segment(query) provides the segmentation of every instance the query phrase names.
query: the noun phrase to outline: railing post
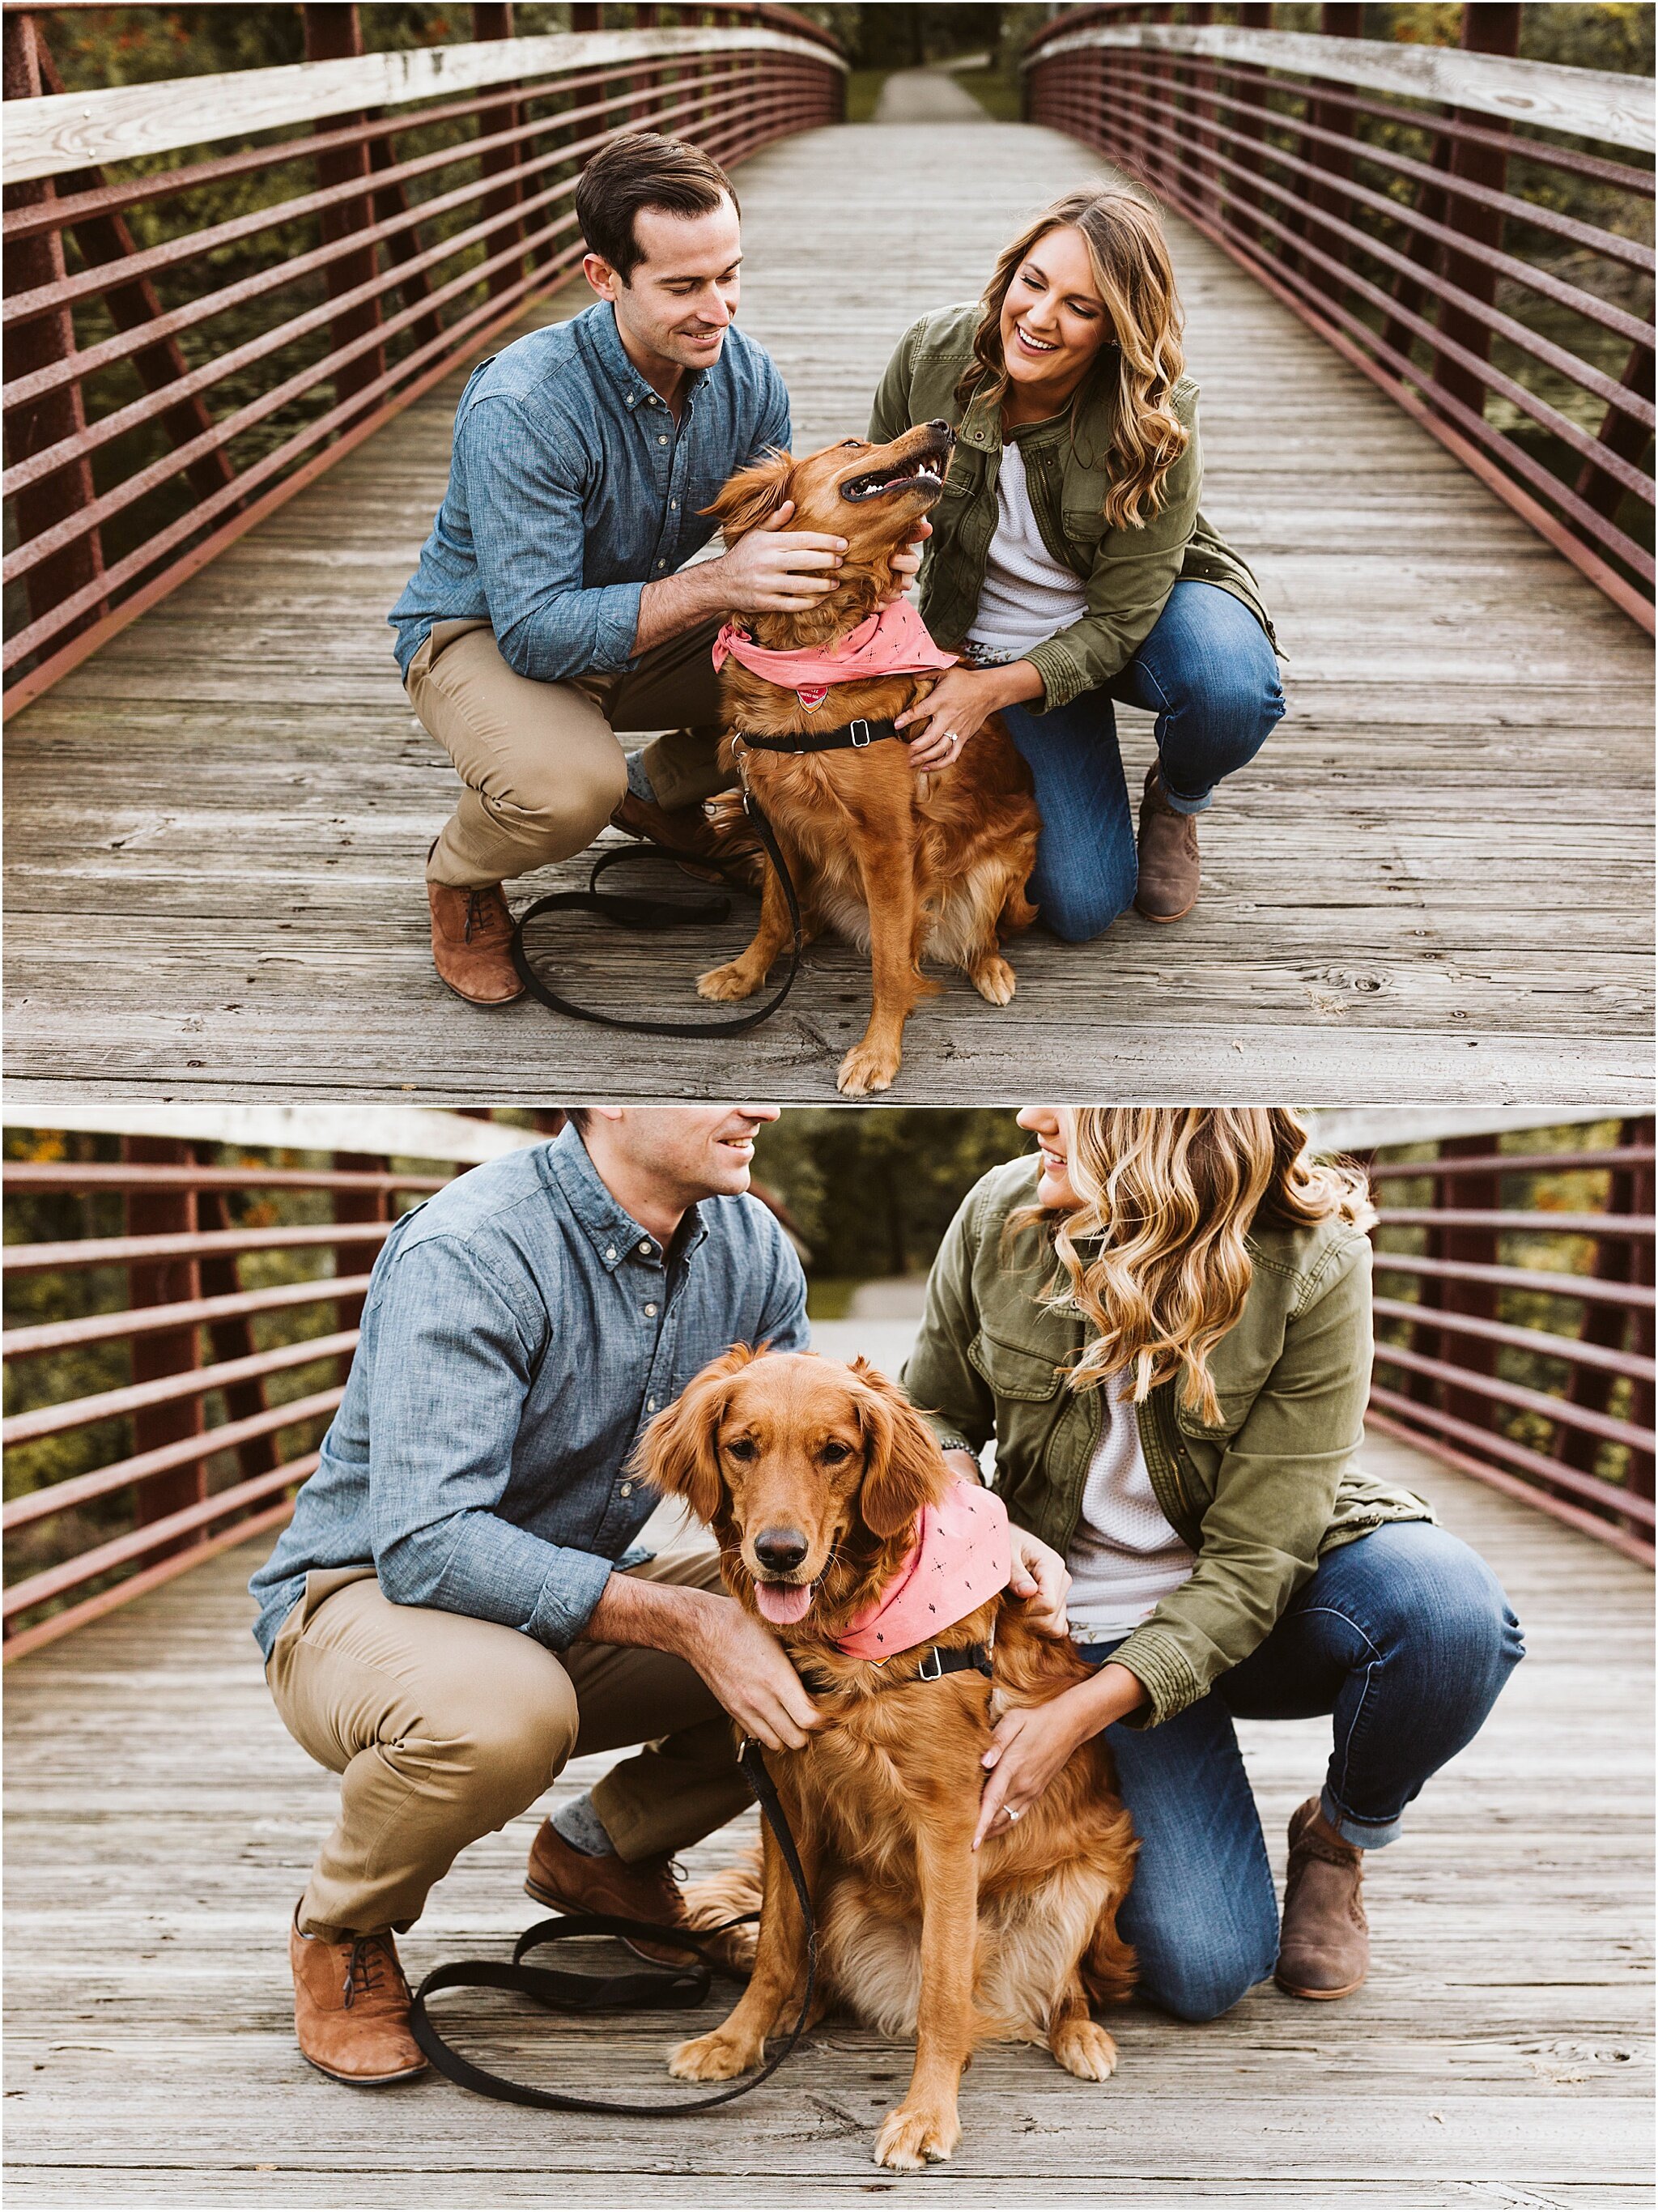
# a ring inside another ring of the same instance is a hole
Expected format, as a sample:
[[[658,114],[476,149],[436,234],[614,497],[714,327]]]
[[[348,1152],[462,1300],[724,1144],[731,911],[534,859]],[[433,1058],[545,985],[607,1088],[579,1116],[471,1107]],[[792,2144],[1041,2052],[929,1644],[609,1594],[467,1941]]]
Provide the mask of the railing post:
[[[1445,1209],[1496,1210],[1501,1203],[1499,1175],[1486,1170],[1476,1174],[1441,1176],[1441,1204]],[[1488,1228],[1448,1226],[1442,1233],[1443,1255],[1454,1263],[1491,1266],[1497,1261],[1499,1231]],[[1477,1376],[1496,1373],[1497,1346],[1480,1338],[1442,1332],[1436,1356]],[[1497,1318],[1498,1294],[1495,1285],[1449,1279],[1444,1284],[1443,1310],[1483,1319]],[[1482,1428],[1494,1425],[1499,1411],[1482,1393],[1446,1386],[1443,1411]],[[1440,1148],[1441,1159],[1489,1155],[1496,1140],[1484,1134],[1444,1139]]]
[[[7,408],[3,431],[7,458],[13,465],[76,435],[87,427],[80,383],[73,381],[35,400]],[[83,455],[20,490],[15,501],[17,538],[26,544],[91,504],[95,495],[90,459]],[[30,617],[35,621],[102,577],[104,568],[100,533],[94,527],[28,571],[26,586]],[[7,381],[65,361],[76,349],[72,316],[65,306],[21,324],[9,334],[4,349]],[[5,100],[39,97],[45,88],[41,29],[33,12],[6,12],[3,22],[3,91]],[[8,296],[64,283],[67,273],[61,233],[55,229],[4,245],[3,287]],[[8,210],[50,204],[58,197],[50,179],[6,187],[3,204]],[[101,600],[63,628],[54,643],[64,642],[85,630],[108,611]]]
[[[1329,185],[1313,185],[1309,189],[1309,214],[1292,222],[1303,237],[1310,239],[1317,229],[1316,213],[1340,216],[1345,202],[1339,185],[1351,179],[1351,155],[1345,148],[1333,148],[1303,135],[1299,145],[1300,157],[1335,180]],[[1351,137],[1357,121],[1351,108],[1318,94],[1341,89],[1330,81],[1314,81],[1308,87],[1305,105],[1308,122],[1319,130]],[[1363,8],[1344,0],[1321,7],[1321,35],[1333,39],[1357,38],[1363,35]],[[1320,286],[1337,289],[1345,298],[1345,288],[1333,288],[1333,280],[1307,256],[1291,255],[1291,264],[1299,264],[1301,273]],[[1343,242],[1326,235],[1321,248],[1345,260],[1347,249]]]
[[[1462,46],[1467,51],[1513,57],[1518,54],[1521,7],[1500,0],[1469,0],[1463,9]],[[1450,174],[1499,191],[1505,186],[1507,151],[1459,140],[1453,149],[1448,166]],[[1484,246],[1500,246],[1503,225],[1502,212],[1449,195],[1447,226]],[[1442,301],[1436,325],[1441,335],[1485,361],[1489,356],[1491,332],[1486,324],[1447,300]],[[1441,352],[1435,357],[1434,382],[1441,390],[1483,416],[1485,391],[1484,378]],[[1497,272],[1479,260],[1447,250],[1445,274],[1461,293],[1487,307],[1495,301]],[[1498,119],[1487,126],[1506,132],[1509,125]]]
[[[1230,80],[1228,86],[1236,131],[1255,143],[1255,149],[1235,148],[1235,158],[1253,173],[1258,186],[1266,161],[1266,136],[1268,116],[1268,81],[1263,70],[1260,76]],[[1224,187],[1229,195],[1237,195],[1236,224],[1240,235],[1271,252],[1266,234],[1235,179]],[[1271,30],[1273,9],[1270,0],[1249,0],[1238,9],[1240,27]]]
[[[392,1218],[392,1194],[385,1191],[336,1190],[333,1194],[332,1215],[337,1224],[383,1222]],[[335,1247],[335,1271],[337,1277],[346,1278],[369,1272],[382,1251],[384,1240],[377,1238],[356,1243],[343,1243]],[[336,1153],[330,1162],[336,1169],[353,1172],[391,1172],[391,1158],[353,1153]],[[355,1329],[360,1326],[365,1299],[360,1295],[335,1300],[336,1330]],[[350,1357],[346,1354],[340,1360],[339,1379],[343,1384],[349,1372]]]
[[[325,189],[361,178],[365,185],[362,196],[322,212],[319,227],[324,244],[333,244],[372,223],[371,162],[365,142],[319,154],[315,159],[319,181]],[[354,58],[363,52],[357,6],[329,3],[302,7],[307,58],[315,60]],[[330,296],[336,299],[373,280],[377,273],[375,249],[369,245],[330,262],[326,273]],[[385,349],[382,344],[369,348],[335,369],[333,380],[337,398],[344,400],[385,374]],[[331,343],[336,353],[379,327],[382,318],[377,298],[342,311],[331,324]],[[326,118],[325,127],[333,131],[367,121],[365,113]]]
[[[522,184],[517,173],[524,155],[524,141],[511,147],[487,151],[481,156],[480,171],[483,177],[502,175],[507,180],[484,196],[480,212],[489,221],[517,205],[522,198]],[[512,0],[479,0],[471,8],[472,35],[475,41],[508,40],[513,35]],[[514,97],[479,112],[476,132],[480,139],[517,126],[523,118],[522,104]],[[522,258],[515,257],[490,273],[488,282],[489,295],[494,297],[517,282],[522,270]],[[521,219],[504,227],[489,242],[490,254],[521,240],[524,227]]]
[[[250,1319],[240,1316],[208,1323],[209,1346],[215,1363],[249,1357],[256,1350]],[[199,1296],[209,1297],[234,1295],[240,1289],[239,1258],[233,1253],[203,1255],[197,1266]],[[267,1402],[264,1379],[257,1377],[227,1389],[223,1394],[227,1421],[236,1421],[264,1411]],[[238,1469],[243,1478],[269,1472],[278,1464],[275,1432],[248,1439],[236,1448]],[[204,1188],[196,1192],[196,1228],[206,1231],[227,1231],[233,1227],[225,1192]],[[215,1146],[201,1142],[191,1149],[197,1165],[209,1165]]]
[[[1654,1334],[1652,1307],[1586,1300],[1579,1337],[1584,1343],[1652,1356]],[[1608,1236],[1597,1241],[1594,1273],[1596,1279],[1651,1286],[1654,1249],[1649,1241]],[[1654,1170],[1648,1163],[1612,1169],[1606,1212],[1613,1217],[1650,1214],[1654,1210]],[[1594,1473],[1602,1445],[1593,1434],[1563,1422],[1557,1425],[1552,1455],[1565,1465],[1587,1473]],[[1606,1370],[1573,1366],[1567,1392],[1569,1403],[1607,1412],[1617,1378]],[[1627,1419],[1649,1430],[1654,1419],[1654,1389],[1649,1380],[1633,1378]],[[1626,1481],[1633,1495],[1653,1497],[1654,1468],[1651,1454],[1631,1452]],[[1623,1147],[1652,1144],[1655,1121],[1648,1117],[1623,1122],[1618,1140]],[[1637,1524],[1626,1521],[1620,1525],[1631,1529]]]
[[[136,1236],[192,1232],[197,1226],[195,1192],[136,1188],[125,1197],[127,1233]],[[196,1261],[175,1259],[135,1262],[129,1267],[130,1298],[133,1309],[191,1301],[201,1296]],[[131,1345],[131,1378],[137,1383],[193,1369],[199,1364],[197,1328],[188,1326],[137,1336]],[[138,1485],[134,1521],[143,1527],[206,1497],[205,1465],[199,1461]],[[140,1453],[200,1434],[204,1424],[201,1397],[189,1397],[140,1411],[132,1416],[134,1448]],[[122,1140],[124,1159],[131,1165],[194,1165],[193,1146],[184,1140],[127,1135]],[[186,1537],[155,1554],[161,1558],[197,1540]]]
[[[1637,465],[1652,440],[1652,433],[1633,417],[1608,402],[1599,434],[1599,442],[1610,454]],[[1583,463],[1575,489],[1598,513],[1613,518],[1625,493],[1623,484],[1606,471],[1588,459]],[[1650,344],[1637,343],[1631,349],[1620,382],[1633,395],[1651,403],[1654,398],[1654,349]]]

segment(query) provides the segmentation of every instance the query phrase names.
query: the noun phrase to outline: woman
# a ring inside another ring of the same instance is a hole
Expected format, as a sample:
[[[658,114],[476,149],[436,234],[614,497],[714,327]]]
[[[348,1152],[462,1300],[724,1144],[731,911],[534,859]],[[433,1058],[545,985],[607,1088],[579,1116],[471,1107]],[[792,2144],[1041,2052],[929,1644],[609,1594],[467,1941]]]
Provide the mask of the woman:
[[[1196,825],[1217,781],[1250,761],[1284,712],[1270,624],[1252,574],[1198,512],[1202,472],[1196,424],[1197,387],[1183,375],[1181,314],[1167,251],[1153,212],[1126,191],[1081,190],[1054,203],[1002,254],[981,301],[927,315],[906,332],[874,400],[870,437],[885,443],[920,421],[946,418],[958,434],[922,572],[921,611],[936,640],[965,658],[909,715],[913,766],[945,769],[990,714],[999,712],[1031,770],[1044,829],[1029,890],[1045,924],[1072,942],[1097,936],[1131,903],[1153,921],[1176,921],[1196,903],[1200,877]],[[1138,858],[1112,704],[1114,697],[1155,713],[1157,758],[1145,780]]]
[[[1023,1815],[1081,1741],[1106,1728],[1142,1850],[1121,1929],[1139,1951],[1143,1992],[1181,2019],[1214,2018],[1268,1973],[1295,1996],[1339,1998],[1364,1980],[1369,1946],[1360,1896],[1363,1851],[1391,1843],[1422,1784],[1475,1735],[1522,1649],[1517,1624],[1489,1569],[1413,1496],[1370,1478],[1355,1462],[1372,1359],[1367,1203],[1357,1176],[1308,1161],[1304,1127],[1283,1109],[1027,1108],[1019,1115],[1041,1152],[984,1176],[961,1206],[933,1267],[922,1330],[902,1378],[959,1472],[978,1477],[977,1452],[994,1437],[997,1488],[1023,1526],[1066,1555],[1071,1634],[1096,1671],[1051,1704],[1004,1717],[987,1754],[980,1839]],[[1233,1731],[1233,1717],[1284,1718],[1333,1714],[1334,1745],[1323,1787],[1293,1815],[1282,1936],[1266,1848]]]

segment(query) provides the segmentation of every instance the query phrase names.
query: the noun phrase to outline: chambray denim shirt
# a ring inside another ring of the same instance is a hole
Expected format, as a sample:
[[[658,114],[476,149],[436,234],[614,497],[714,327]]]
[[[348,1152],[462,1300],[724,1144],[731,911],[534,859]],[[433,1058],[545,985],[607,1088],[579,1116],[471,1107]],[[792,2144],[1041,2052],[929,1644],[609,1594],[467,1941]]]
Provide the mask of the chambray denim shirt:
[[[436,622],[467,619],[489,621],[503,658],[519,675],[543,682],[631,667],[642,585],[670,575],[714,535],[715,521],[702,513],[735,471],[791,441],[788,397],[780,375],[766,351],[732,325],[713,368],[687,373],[679,423],[626,356],[610,304],[600,301],[564,324],[526,334],[473,371],[458,407],[448,488],[412,578],[390,614],[402,673]]]
[[[346,1391],[288,1526],[249,1586],[261,1607],[254,1633],[266,1658],[311,1570],[371,1565],[387,1599],[508,1625],[557,1650],[579,1637],[612,1571],[650,1556],[633,1543],[658,1498],[626,1464],[642,1429],[709,1361],[738,1341],[798,1352],[809,1346],[802,1268],[773,1215],[750,1196],[709,1198],[688,1214],[671,1254],[625,1212],[595,1172],[578,1133],[569,1127],[550,1143],[524,1148],[467,1173],[396,1224],[375,1266]]]

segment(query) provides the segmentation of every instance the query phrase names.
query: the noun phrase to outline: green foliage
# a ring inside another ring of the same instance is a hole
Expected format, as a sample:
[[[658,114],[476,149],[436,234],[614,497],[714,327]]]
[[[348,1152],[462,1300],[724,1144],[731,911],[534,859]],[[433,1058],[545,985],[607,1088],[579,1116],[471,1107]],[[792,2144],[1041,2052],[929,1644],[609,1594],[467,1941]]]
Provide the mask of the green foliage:
[[[812,1252],[812,1275],[857,1279],[925,1273],[963,1195],[986,1170],[1030,1148],[1011,1110],[981,1109],[896,1109],[793,1108],[760,1133],[756,1147],[756,1177],[782,1196]]]

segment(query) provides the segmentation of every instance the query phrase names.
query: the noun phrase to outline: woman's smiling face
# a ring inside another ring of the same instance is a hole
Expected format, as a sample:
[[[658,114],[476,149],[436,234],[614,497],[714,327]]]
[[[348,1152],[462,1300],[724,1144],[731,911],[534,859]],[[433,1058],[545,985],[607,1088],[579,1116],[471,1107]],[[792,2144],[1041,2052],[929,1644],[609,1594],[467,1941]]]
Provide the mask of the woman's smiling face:
[[[1015,385],[1052,388],[1057,406],[1078,385],[1113,331],[1098,291],[1086,242],[1078,228],[1063,224],[1043,234],[1018,264],[1003,301],[999,331],[1009,380]]]
[[[1028,1105],[1017,1114],[1017,1125],[1033,1133],[1040,1147],[1041,1170],[1036,1194],[1037,1203],[1045,1207],[1074,1210],[1083,1203],[1069,1181],[1068,1164],[1071,1138],[1070,1109]]]

